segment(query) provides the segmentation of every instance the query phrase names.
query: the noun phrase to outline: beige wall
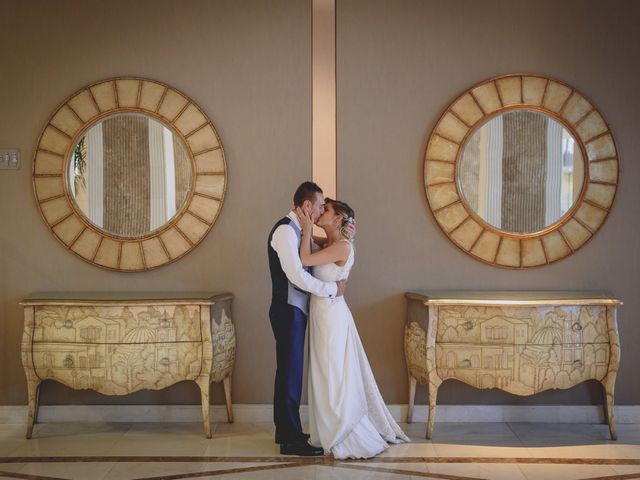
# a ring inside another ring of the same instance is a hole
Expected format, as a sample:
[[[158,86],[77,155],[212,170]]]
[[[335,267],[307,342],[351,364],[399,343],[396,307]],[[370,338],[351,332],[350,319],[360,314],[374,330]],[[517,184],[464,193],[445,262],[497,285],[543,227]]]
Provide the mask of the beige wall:
[[[155,0],[92,2],[89,12],[84,1],[1,1],[1,16],[13,19],[0,30],[0,148],[21,148],[24,163],[21,171],[0,173],[0,404],[25,404],[26,388],[19,359],[22,318],[17,302],[35,291],[147,291],[230,290],[236,295],[234,312],[239,337],[234,392],[236,403],[270,403],[275,362],[274,344],[266,312],[270,295],[265,240],[272,223],[287,209],[296,184],[311,175],[311,84],[310,1],[292,0],[163,1]],[[640,164],[634,159],[640,145],[637,135],[636,87],[640,63],[633,49],[640,41],[634,21],[638,16],[637,2],[495,2],[338,0],[338,193],[356,209],[358,220],[357,262],[347,296],[385,399],[391,403],[406,403],[406,383],[402,341],[406,290],[427,288],[512,289],[609,289],[626,301],[620,315],[623,355],[617,391],[619,404],[640,403],[640,389],[634,367],[640,360],[635,344],[640,335],[634,285],[640,283],[639,227],[629,227],[640,215],[634,180],[640,180]],[[552,266],[528,271],[505,271],[486,266],[460,253],[441,233],[428,210],[421,183],[422,157],[429,132],[445,105],[470,85],[491,76],[516,71],[545,73],[576,86],[592,98],[610,123],[620,149],[622,178],[614,210],[598,236],[577,254]],[[48,231],[37,212],[31,188],[30,165],[33,146],[49,115],[69,94],[88,83],[115,75],[139,75],[158,79],[184,91],[203,107],[219,130],[226,152],[229,172],[228,194],[217,224],[199,247],[177,263],[147,273],[123,274],[100,270],[67,253]],[[595,403],[601,399],[594,385],[522,399],[494,392],[478,392],[454,382],[443,384],[439,399],[444,403]],[[158,393],[143,392],[126,397],[105,397],[89,392],[74,392],[55,384],[44,386],[43,403],[198,403],[195,385],[179,385]],[[216,404],[222,401],[219,388],[213,390]],[[419,390],[419,401],[425,401],[425,390]]]
[[[18,302],[27,294],[41,291],[232,291],[236,296],[234,311],[240,348],[236,365],[235,400],[242,403],[267,403],[271,400],[275,360],[274,344],[267,314],[270,292],[265,240],[273,223],[288,211],[292,194],[299,182],[311,176],[311,79],[310,2],[294,0],[163,1],[157,0],[61,1],[1,0],[0,45],[0,148],[20,148],[24,162],[20,171],[0,171],[0,404],[26,404],[26,385],[19,358],[22,320]],[[154,271],[137,274],[115,273],[91,266],[65,250],[50,233],[38,214],[31,187],[31,159],[37,138],[48,117],[67,96],[88,83],[116,75],[136,75],[157,79],[180,89],[196,101],[211,118],[223,141],[228,165],[228,192],[219,220],[200,246],[180,261]],[[196,384],[179,385],[158,393],[143,392],[127,397],[105,397],[89,392],[73,392],[57,384],[45,384],[42,395],[43,403],[199,403]],[[221,387],[213,389],[215,402],[222,403]]]
[[[403,317],[405,313],[404,291],[412,289],[608,289],[624,300],[619,319],[623,355],[616,390],[619,404],[640,404],[637,366],[640,362],[640,350],[635,346],[640,338],[638,286],[640,282],[640,255],[638,250],[640,207],[637,184],[640,180],[638,121],[638,80],[640,73],[640,32],[637,27],[640,10],[639,2],[565,1],[443,1],[339,0],[337,37],[338,173],[338,196],[354,206],[359,223],[356,268],[351,277],[349,299],[384,397],[391,402],[406,402],[406,382],[402,348]],[[422,183],[423,157],[428,137],[443,109],[465,89],[490,77],[511,72],[534,72],[549,75],[575,86],[593,100],[608,121],[616,139],[621,161],[621,181],[613,211],[597,236],[578,253],[554,265],[532,270],[512,271],[490,267],[460,252],[441,232],[427,206]],[[601,391],[595,384],[578,386],[570,391],[548,392],[535,397],[521,398],[494,391],[480,392],[454,381],[443,384],[438,399],[440,403],[600,403]],[[417,401],[424,404],[427,390],[419,388]]]

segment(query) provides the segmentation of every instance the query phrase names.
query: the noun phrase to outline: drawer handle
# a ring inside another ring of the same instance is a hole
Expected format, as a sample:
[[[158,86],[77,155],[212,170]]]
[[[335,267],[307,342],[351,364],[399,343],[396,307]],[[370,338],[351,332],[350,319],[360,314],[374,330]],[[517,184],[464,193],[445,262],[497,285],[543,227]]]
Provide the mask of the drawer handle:
[[[74,362],[73,358],[68,356],[63,361],[63,366],[66,368],[72,368],[74,364]]]
[[[581,331],[583,327],[582,326],[580,323],[577,322],[572,325],[573,332],[574,331]]]
[[[169,328],[171,326],[171,322],[169,320],[165,319],[164,319],[160,322],[160,326],[163,328]]]
[[[469,321],[468,321],[464,323],[463,326],[465,329],[466,330],[470,330],[472,329],[474,325],[473,322]]]
[[[161,359],[160,362],[161,365],[166,366],[170,364],[170,362],[169,358],[165,357]]]
[[[73,322],[70,320],[68,319],[63,322],[63,327],[69,329],[73,327]]]
[[[583,364],[584,363],[580,360],[575,360],[573,363],[574,368],[582,368]]]

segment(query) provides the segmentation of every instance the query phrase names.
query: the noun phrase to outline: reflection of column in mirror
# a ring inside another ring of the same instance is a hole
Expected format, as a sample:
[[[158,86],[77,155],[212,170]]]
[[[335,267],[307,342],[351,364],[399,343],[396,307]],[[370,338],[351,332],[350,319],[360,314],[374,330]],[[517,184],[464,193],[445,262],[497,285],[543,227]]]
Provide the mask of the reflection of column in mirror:
[[[573,186],[570,205],[574,205],[573,204],[582,190],[582,183],[584,179],[584,160],[581,151],[574,138],[567,132],[566,133],[569,138],[568,143],[572,151],[572,160],[566,168],[569,176],[572,180],[572,184]]]
[[[86,149],[87,153],[86,160],[86,177],[88,201],[88,210],[87,215],[90,221],[97,226],[103,227],[104,223],[104,146],[102,125],[99,124],[88,130],[85,136]]]
[[[479,143],[478,150],[479,154],[478,169],[478,173],[477,212],[481,218],[487,219],[487,205],[489,193],[488,190],[487,173],[488,139],[488,128],[482,128],[478,131],[479,135]]]
[[[503,120],[504,124],[503,135],[504,139],[503,156],[503,187],[502,228],[511,232],[521,233],[537,231],[544,227],[545,217],[545,194],[547,159],[547,117],[536,112],[524,110],[519,110],[504,114]]]
[[[77,144],[72,153],[72,159],[70,163],[70,173],[72,192],[76,203],[82,212],[88,215],[87,182],[87,173],[86,169],[87,155],[87,146],[85,137],[82,137]]]
[[[563,129],[562,125],[555,121],[550,119],[547,128],[547,156],[546,196],[545,201],[546,205],[545,214],[545,225],[550,225],[556,222],[566,210],[562,197],[563,152],[562,143]]]
[[[501,228],[502,204],[502,173],[503,125],[502,116],[497,116],[487,124],[487,156],[485,182],[485,188],[487,192],[485,210],[485,218],[488,223],[496,227]]]
[[[191,178],[191,162],[180,140],[174,134],[173,139],[174,167],[175,173],[175,210],[178,211],[184,205],[186,198],[190,192]]]
[[[464,145],[463,155],[457,167],[457,178],[465,199],[470,208],[484,218],[484,209],[483,200],[479,198],[483,189],[483,184],[480,178],[480,171],[483,167],[482,163],[486,160],[485,143],[480,140],[486,136],[483,127],[468,138]]]
[[[163,126],[164,142],[165,174],[165,191],[166,213],[165,222],[174,216],[176,212],[176,191],[175,186],[176,182],[175,175],[175,167],[174,148],[173,135],[171,131]]]
[[[561,199],[562,213],[566,212],[570,207],[573,202],[574,184],[572,174],[571,174],[573,162],[573,147],[572,138],[568,132],[563,127],[562,134],[562,184]]]
[[[74,161],[75,153],[72,153],[71,156],[68,167],[68,172],[67,172],[69,180],[69,188],[71,195],[75,198],[76,194],[75,189],[75,163]]]
[[[572,139],[573,145],[573,168],[572,172],[573,178],[573,199],[572,203],[575,203],[582,190],[582,183],[584,180],[584,159],[582,156],[582,151],[574,139]]]
[[[165,172],[164,139],[163,125],[153,119],[149,119],[149,150],[150,172],[150,229],[155,230],[164,224],[167,217],[166,214],[165,193],[166,187]]]

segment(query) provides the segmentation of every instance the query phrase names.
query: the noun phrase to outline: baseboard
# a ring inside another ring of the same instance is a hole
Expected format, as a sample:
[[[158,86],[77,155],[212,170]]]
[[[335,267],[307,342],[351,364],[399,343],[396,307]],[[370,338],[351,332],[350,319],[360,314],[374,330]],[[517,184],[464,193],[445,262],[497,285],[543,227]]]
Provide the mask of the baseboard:
[[[437,422],[518,422],[541,423],[601,423],[603,419],[602,407],[595,405],[439,405],[437,409]],[[77,421],[94,422],[198,422],[202,420],[201,406],[195,405],[42,405],[39,412],[39,422],[73,422]],[[238,404],[233,407],[235,421],[244,423],[265,422],[272,422],[272,404]],[[0,424],[13,424],[25,422],[27,410],[25,406],[0,406]],[[615,406],[615,420],[617,424],[632,423],[640,423],[640,405]],[[406,422],[407,405],[389,405],[389,409],[396,421]],[[214,404],[211,408],[211,421],[216,422],[226,422],[226,407]],[[413,422],[426,422],[427,407],[423,405],[414,407]],[[308,417],[307,405],[301,407],[301,421],[306,422]]]
[[[438,422],[511,422],[534,423],[604,423],[604,416],[603,407],[595,405],[445,405],[436,407],[436,417]],[[614,406],[615,414],[615,422],[620,424],[629,423],[640,423],[640,405]],[[414,408],[413,422],[426,422],[427,416],[427,406],[418,406]],[[407,406],[399,404],[404,414],[403,419],[405,419]]]

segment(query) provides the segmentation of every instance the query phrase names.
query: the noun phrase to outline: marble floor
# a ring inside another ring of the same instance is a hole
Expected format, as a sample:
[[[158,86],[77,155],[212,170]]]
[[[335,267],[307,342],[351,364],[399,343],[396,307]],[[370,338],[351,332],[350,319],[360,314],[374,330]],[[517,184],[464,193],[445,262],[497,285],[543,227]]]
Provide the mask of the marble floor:
[[[182,479],[313,480],[366,479],[376,480],[421,479],[475,480],[479,479],[530,480],[609,480],[640,479],[640,424],[618,424],[619,441],[613,442],[608,439],[608,429],[605,425],[585,424],[461,423],[436,423],[433,440],[424,440],[425,423],[401,424],[412,439],[412,443],[392,446],[383,455],[367,461],[338,461],[330,457],[309,458],[282,456],[273,441],[273,425],[266,423],[214,424],[212,440],[203,436],[200,423],[48,423],[36,425],[32,440],[24,439],[25,425],[0,424],[0,479],[63,480],[137,479],[154,480]]]

